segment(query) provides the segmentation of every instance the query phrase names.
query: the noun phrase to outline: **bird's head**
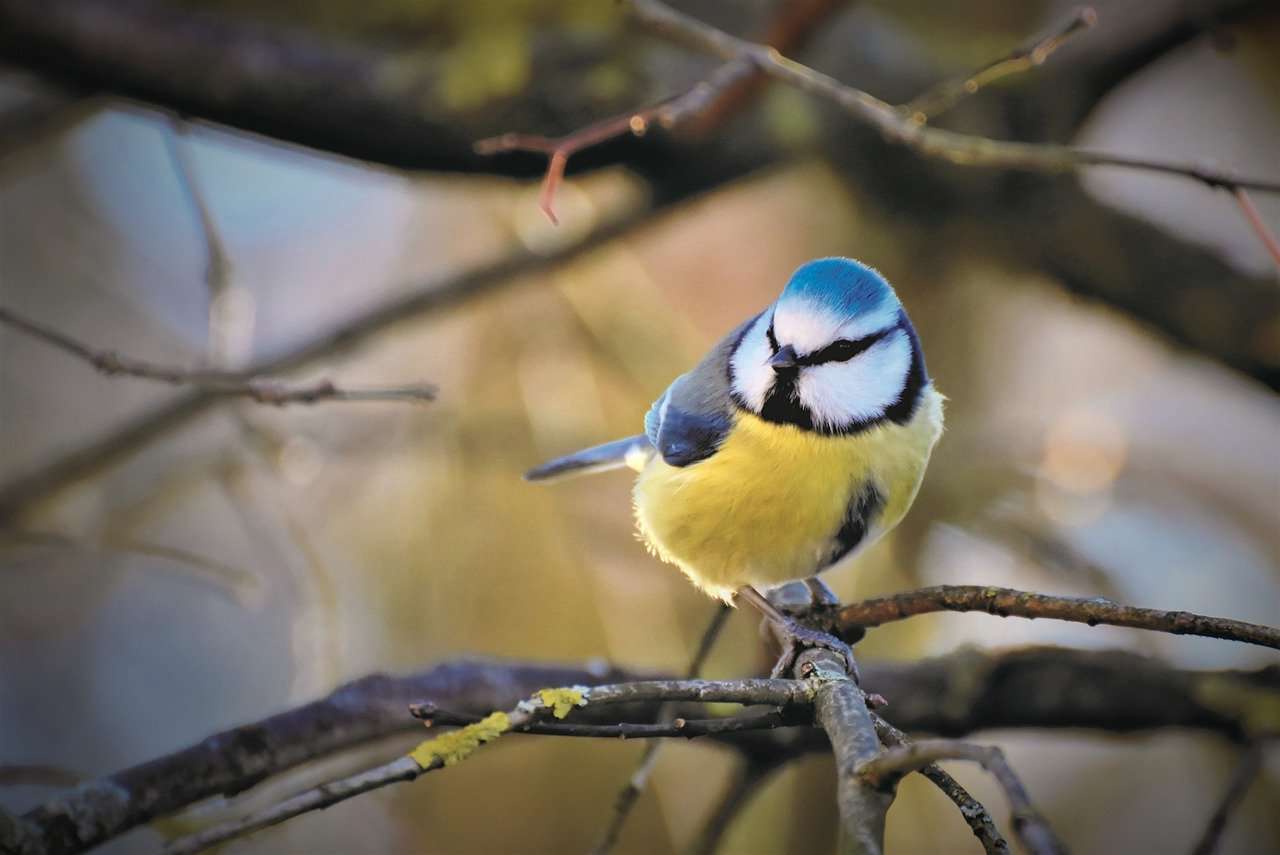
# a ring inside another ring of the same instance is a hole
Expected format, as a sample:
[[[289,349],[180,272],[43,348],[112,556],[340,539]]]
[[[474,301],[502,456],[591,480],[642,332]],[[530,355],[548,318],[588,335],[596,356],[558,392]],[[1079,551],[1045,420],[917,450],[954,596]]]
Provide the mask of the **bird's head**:
[[[918,339],[892,287],[877,271],[849,258],[826,258],[805,263],[793,275],[776,302],[749,325],[735,346],[730,364],[731,393],[739,405],[767,420],[831,434],[851,433],[888,419],[901,422],[909,418],[927,378]]]

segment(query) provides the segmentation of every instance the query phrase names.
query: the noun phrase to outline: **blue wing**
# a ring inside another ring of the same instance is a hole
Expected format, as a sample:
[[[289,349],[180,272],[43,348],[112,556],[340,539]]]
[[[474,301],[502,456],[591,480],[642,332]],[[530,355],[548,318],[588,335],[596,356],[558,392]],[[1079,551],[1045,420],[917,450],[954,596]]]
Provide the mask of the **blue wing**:
[[[670,466],[684,467],[708,458],[718,450],[732,428],[735,406],[730,395],[729,378],[729,364],[734,349],[744,333],[757,318],[753,317],[730,333],[692,370],[676,379],[662,396],[653,404],[645,418],[645,435]]]
[[[541,481],[569,475],[603,471],[624,466],[637,455],[649,456],[655,449],[670,466],[683,467],[708,458],[717,451],[732,428],[734,406],[729,390],[729,361],[735,346],[745,331],[757,319],[753,317],[728,335],[692,370],[676,379],[652,405],[644,418],[644,434],[600,445],[549,461],[527,472],[525,478],[531,481]]]

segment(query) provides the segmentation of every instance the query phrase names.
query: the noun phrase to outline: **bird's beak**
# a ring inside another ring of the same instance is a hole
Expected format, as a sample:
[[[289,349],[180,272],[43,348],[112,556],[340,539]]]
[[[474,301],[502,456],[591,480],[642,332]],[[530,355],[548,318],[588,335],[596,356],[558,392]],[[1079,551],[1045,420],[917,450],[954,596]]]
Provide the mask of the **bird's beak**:
[[[775,369],[783,369],[796,367],[798,358],[794,349],[790,344],[782,347],[768,360],[768,364]]]

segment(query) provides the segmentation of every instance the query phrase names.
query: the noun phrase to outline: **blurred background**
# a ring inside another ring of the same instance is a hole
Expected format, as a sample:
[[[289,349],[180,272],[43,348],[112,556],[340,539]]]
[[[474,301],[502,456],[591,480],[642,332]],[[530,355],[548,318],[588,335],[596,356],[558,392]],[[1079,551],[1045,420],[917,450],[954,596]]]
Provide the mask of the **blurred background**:
[[[1277,624],[1280,612],[1280,280],[1231,195],[1180,179],[1096,169],[1082,181],[940,165],[890,147],[821,104],[772,86],[709,130],[628,138],[583,154],[557,198],[558,228],[537,210],[538,157],[474,158],[470,142],[505,130],[555,135],[688,87],[715,65],[630,29],[618,7],[581,0],[421,2],[49,0],[38,18],[3,0],[0,28],[0,305],[96,346],[161,363],[235,368],[282,364],[297,381],[327,377],[349,387],[438,383],[434,404],[341,402],[277,408],[112,376],[0,326],[0,766],[45,768],[0,779],[0,806],[23,811],[82,776],[98,776],[321,695],[346,679],[472,655],[681,669],[714,607],[634,538],[626,473],[537,488],[518,476],[542,458],[638,431],[648,403],[732,326],[770,302],[795,266],[817,255],[855,255],[890,278],[919,329],[937,387],[949,397],[948,426],[912,514],[856,567],[827,579],[843,600],[942,583],[999,584]],[[978,94],[939,124],[998,137],[1069,142],[1280,177],[1280,12],[1271,3],[1099,2],[1099,24],[1036,70]],[[523,738],[414,784],[386,789],[227,847],[232,852],[585,852],[642,748],[638,744]],[[1088,853],[1185,851],[1206,822],[1236,755],[1222,740],[1192,733],[992,732],[1069,846]],[[941,77],[984,65],[1062,17],[1069,5],[980,0],[957,7],[914,2],[829,3],[798,56],[890,101],[904,101]],[[996,648],[1039,643],[1139,651],[1191,668],[1257,667],[1276,661],[1271,651],[1205,639],[971,615],[930,615],[870,632],[860,657],[910,660],[968,645]],[[751,800],[722,852],[832,852],[835,826],[831,761],[811,756],[773,776]],[[736,760],[713,746],[670,745],[622,840],[622,853],[678,851],[692,842]],[[889,818],[890,852],[980,852],[952,806],[918,779],[908,779]],[[118,840],[106,852],[157,852],[169,834],[406,749],[382,744]],[[1280,850],[1275,753],[1223,838],[1224,853]],[[763,664],[754,615],[733,615],[710,663],[712,677],[751,674]],[[764,33],[787,0],[677,4],[743,36]],[[955,770],[1005,825],[1004,800],[981,772]],[[1280,231],[1280,199],[1254,195],[1265,221]]]

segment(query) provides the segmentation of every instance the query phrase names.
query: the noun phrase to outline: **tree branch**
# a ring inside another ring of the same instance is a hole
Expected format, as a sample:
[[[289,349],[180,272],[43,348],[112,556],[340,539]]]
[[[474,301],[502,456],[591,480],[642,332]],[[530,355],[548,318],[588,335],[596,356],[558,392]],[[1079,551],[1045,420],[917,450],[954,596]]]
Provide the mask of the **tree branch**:
[[[554,199],[571,155],[625,135],[643,136],[654,122],[668,132],[686,123],[697,125],[695,133],[704,134],[743,106],[757,90],[764,75],[750,57],[737,57],[719,66],[711,74],[684,92],[652,105],[609,118],[562,136],[553,138],[529,134],[509,133],[481,140],[472,147],[477,154],[484,156],[513,152],[527,152],[547,155],[549,164],[543,178],[539,207],[553,224],[559,223],[554,208]],[[765,42],[778,50],[790,51],[799,48],[828,16],[846,4],[847,0],[805,0],[783,4],[765,36]]]
[[[892,789],[905,774],[923,769],[941,760],[964,760],[978,763],[996,778],[1010,802],[1014,831],[1025,849],[1033,855],[1064,855],[1066,850],[1043,817],[1034,806],[1024,786],[1007,762],[999,747],[984,746],[952,740],[928,740],[890,748],[858,766],[856,773],[875,786]]]
[[[1192,635],[1230,640],[1280,649],[1280,629],[1231,619],[1206,616],[1184,611],[1167,611],[1122,605],[1102,598],[1080,598],[1053,596],[1011,589],[985,586],[943,585],[866,600],[844,606],[838,611],[837,624],[841,632],[849,633],[922,614],[946,611],[962,612],[979,611],[1003,617],[1045,618],[1085,623],[1091,626],[1102,624],[1144,629],[1180,635]]]
[[[1191,178],[1213,188],[1280,193],[1280,180],[1246,177],[1200,164],[1171,162],[1058,144],[1001,141],[927,126],[915,121],[899,109],[863,91],[844,84],[831,77],[785,57],[772,48],[736,37],[673,9],[658,0],[629,0],[629,9],[636,20],[659,35],[727,61],[747,56],[767,75],[807,93],[831,101],[856,120],[880,132],[887,141],[905,146],[921,155],[959,165],[996,167],[1042,173],[1065,173],[1095,166],[1111,166]]]
[[[727,831],[738,814],[763,783],[778,766],[776,761],[760,761],[749,757],[733,775],[728,786],[705,823],[690,851],[694,855],[714,855]]]
[[[56,855],[84,851],[145,823],[212,796],[233,795],[306,762],[318,760],[391,735],[412,732],[421,725],[404,712],[412,702],[428,699],[453,712],[480,715],[505,708],[545,686],[614,682],[638,677],[617,669],[461,660],[405,676],[374,675],[346,684],[320,700],[212,736],[186,748],[84,784],[26,813],[21,819],[41,851]],[[1280,693],[1280,667],[1251,671],[1188,671],[1126,652],[1031,648],[997,653],[966,650],[914,663],[863,662],[866,687],[893,699],[883,715],[903,730],[958,736],[993,728],[1088,728],[1111,732],[1177,727],[1201,729],[1242,740],[1258,727]],[[751,760],[780,762],[808,750],[829,750],[821,733],[808,728],[722,735]],[[657,705],[627,710],[631,721],[653,720]],[[694,719],[697,709],[681,712]]]
[[[662,742],[654,741],[646,746],[636,767],[616,797],[611,817],[600,839],[592,850],[592,855],[606,855],[616,843],[631,811],[646,787],[656,763]],[[684,674],[688,680],[699,676],[711,651],[731,612],[728,605],[721,603],[716,608],[714,615],[700,638],[699,643]],[[671,717],[672,711],[669,704],[659,711],[658,718],[664,722]]]
[[[1245,217],[1278,269],[1280,269],[1280,243],[1270,229],[1244,188],[1236,187],[1233,191],[1233,196]]]
[[[239,838],[311,811],[323,809],[340,802],[392,784],[411,781],[424,774],[451,765],[467,754],[432,753],[426,761],[418,755],[425,745],[408,756],[401,757],[375,768],[320,785],[249,816],[217,825],[174,841],[168,849],[169,855],[190,855],[233,839]],[[573,694],[581,700],[580,706],[594,707],[653,701],[664,703],[675,701],[721,702],[745,704],[766,704],[788,710],[807,707],[810,702],[809,689],[799,682],[790,680],[751,679],[726,681],[678,680],[639,681],[575,689]],[[543,693],[517,705],[502,717],[498,733],[530,727],[551,714],[560,719],[573,712],[572,707],[561,710]]]
[[[1001,834],[986,808],[971,795],[962,785],[935,763],[929,763],[917,771],[937,786],[958,808],[962,817],[982,846],[986,855],[1009,855],[1008,843]],[[889,747],[907,746],[911,742],[904,733],[879,716],[875,716],[875,726],[882,742]]]
[[[1246,747],[1242,753],[1225,791],[1220,799],[1203,832],[1192,851],[1192,855],[1211,855],[1216,849],[1233,811],[1244,799],[1245,795],[1262,768],[1262,743],[1255,743]]]
[[[946,79],[898,108],[902,113],[917,124],[923,124],[999,79],[1029,70],[1042,64],[1060,47],[1073,36],[1097,24],[1097,12],[1091,7],[1082,7],[1077,9],[1063,22],[1052,29],[1050,33],[1012,51],[1008,54],[963,77]]]
[[[328,379],[304,385],[294,385],[250,373],[173,367],[138,359],[109,350],[98,350],[53,328],[22,317],[10,310],[0,306],[0,323],[27,334],[87,363],[102,374],[109,376],[121,375],[179,386],[195,386],[213,395],[246,397],[258,402],[280,406],[293,403],[312,404],[324,401],[402,401],[425,402],[435,400],[436,388],[431,385],[379,388],[340,388]]]
[[[640,209],[605,223],[578,241],[545,254],[524,248],[494,262],[443,280],[418,285],[307,340],[285,352],[253,364],[244,374],[258,376],[284,373],[347,350],[400,322],[452,307],[473,296],[495,291],[516,281],[519,275],[537,275],[574,260],[649,221],[655,209]],[[224,396],[205,387],[188,390],[121,428],[68,453],[43,466],[0,485],[0,523],[4,523],[30,505],[114,463],[163,434],[183,426],[222,400]]]

